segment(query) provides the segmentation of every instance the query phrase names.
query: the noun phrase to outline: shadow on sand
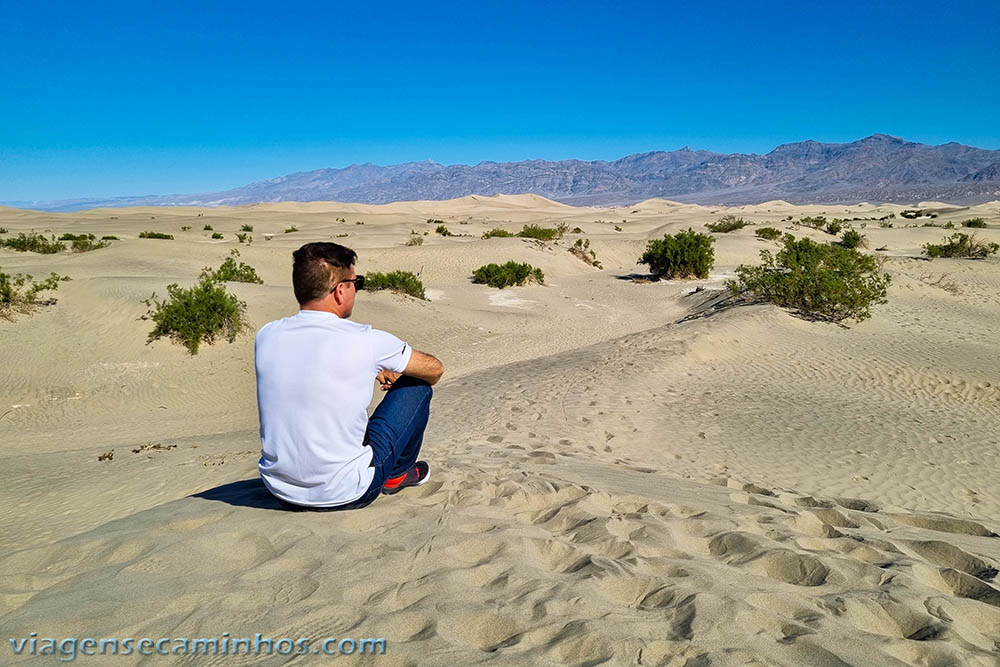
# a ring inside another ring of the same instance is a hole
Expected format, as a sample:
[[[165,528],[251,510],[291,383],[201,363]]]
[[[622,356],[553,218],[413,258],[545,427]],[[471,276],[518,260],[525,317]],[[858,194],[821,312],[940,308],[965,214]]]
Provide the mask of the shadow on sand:
[[[228,483],[193,495],[194,497],[223,502],[235,506],[250,507],[283,511],[295,511],[285,506],[270,493],[259,478],[255,478]]]

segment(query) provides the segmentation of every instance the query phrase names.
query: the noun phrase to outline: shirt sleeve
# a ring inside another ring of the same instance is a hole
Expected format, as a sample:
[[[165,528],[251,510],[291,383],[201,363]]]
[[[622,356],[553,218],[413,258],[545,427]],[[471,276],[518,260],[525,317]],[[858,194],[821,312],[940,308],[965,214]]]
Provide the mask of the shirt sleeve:
[[[376,373],[386,370],[398,373],[402,373],[408,365],[412,352],[411,346],[392,334],[384,331],[372,328],[369,332],[373,355],[373,359]]]

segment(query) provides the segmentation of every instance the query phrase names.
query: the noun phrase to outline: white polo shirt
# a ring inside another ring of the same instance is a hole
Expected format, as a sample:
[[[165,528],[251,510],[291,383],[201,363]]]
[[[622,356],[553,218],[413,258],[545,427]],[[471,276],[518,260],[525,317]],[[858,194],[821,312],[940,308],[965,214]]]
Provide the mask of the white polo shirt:
[[[265,324],[256,335],[255,358],[262,453],[259,463],[260,476],[268,489],[277,497],[299,505],[326,507],[344,504],[359,499],[371,484],[374,469],[370,467],[373,451],[362,444],[368,423],[367,408],[373,397],[375,376],[382,370],[403,373],[413,350],[395,335],[323,311],[301,310],[298,314]]]

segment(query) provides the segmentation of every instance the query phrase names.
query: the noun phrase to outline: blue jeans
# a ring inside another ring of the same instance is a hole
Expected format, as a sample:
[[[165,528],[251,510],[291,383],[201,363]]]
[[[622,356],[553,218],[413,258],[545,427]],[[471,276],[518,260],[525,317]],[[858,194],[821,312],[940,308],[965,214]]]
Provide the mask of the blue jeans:
[[[356,509],[369,505],[379,496],[387,478],[403,475],[416,461],[420,451],[424,433],[429,417],[429,406],[432,395],[430,383],[408,376],[400,376],[393,384],[382,401],[370,417],[363,443],[374,451],[370,466],[374,469],[374,476],[368,489],[360,498],[347,504],[330,507],[313,508],[294,505],[281,501],[289,509],[311,509],[325,511]]]

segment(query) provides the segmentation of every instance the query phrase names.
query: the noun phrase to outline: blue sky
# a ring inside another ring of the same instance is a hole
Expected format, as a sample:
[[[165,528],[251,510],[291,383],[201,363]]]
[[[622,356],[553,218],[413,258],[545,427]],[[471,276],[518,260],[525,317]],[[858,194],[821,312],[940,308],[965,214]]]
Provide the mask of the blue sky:
[[[292,172],[367,162],[385,164],[428,159],[447,164],[546,158],[614,159],[630,153],[691,147],[727,152],[767,152],[780,143],[803,140],[851,141],[879,131],[926,143],[958,142],[1000,149],[1000,49],[996,44],[1000,2],[611,2],[299,3],[203,2],[54,3],[0,1],[0,202],[93,196],[181,193],[220,190]]]

